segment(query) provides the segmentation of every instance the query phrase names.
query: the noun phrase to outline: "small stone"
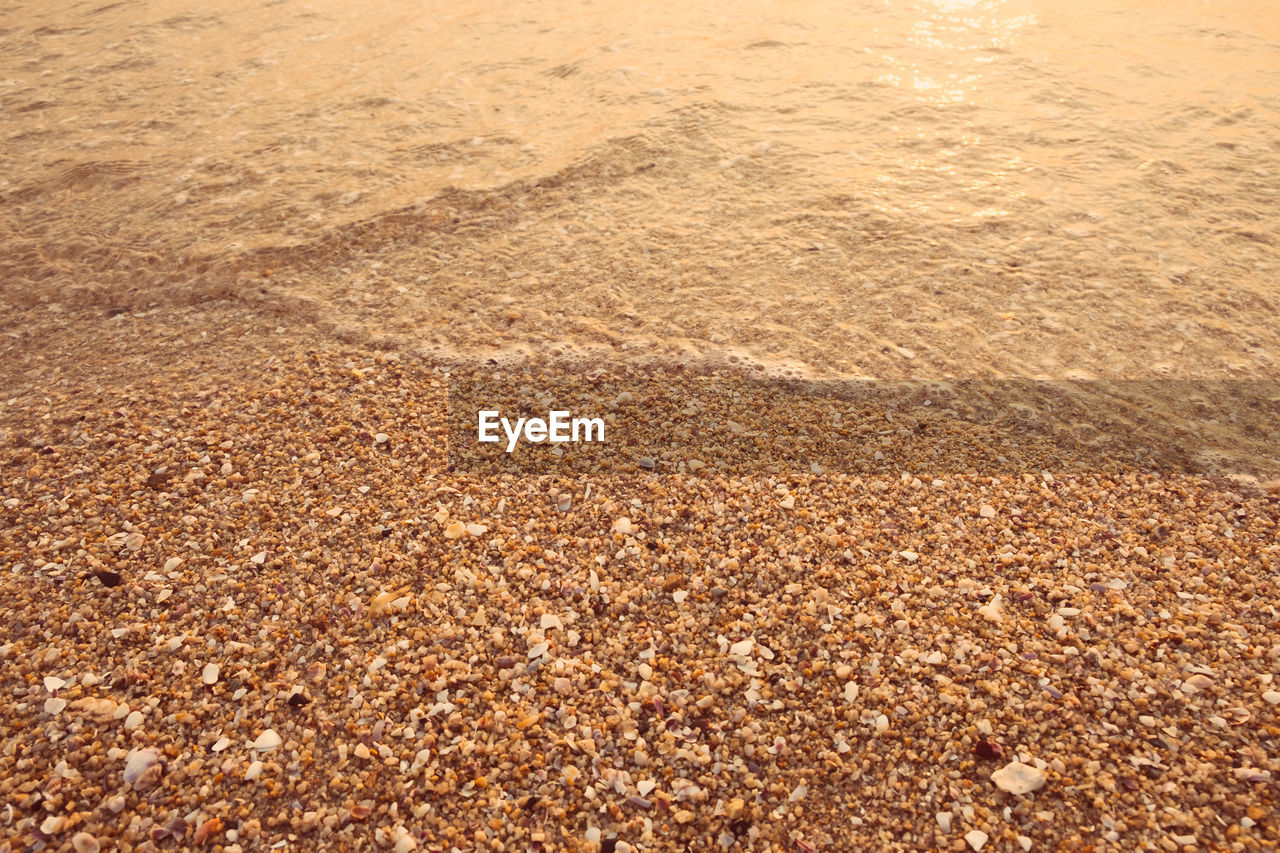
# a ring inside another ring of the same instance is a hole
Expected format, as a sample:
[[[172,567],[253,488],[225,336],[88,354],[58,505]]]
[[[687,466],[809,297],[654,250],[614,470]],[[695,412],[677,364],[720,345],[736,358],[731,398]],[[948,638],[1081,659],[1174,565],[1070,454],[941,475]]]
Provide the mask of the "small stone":
[[[260,752],[264,752],[272,750],[280,746],[282,742],[281,737],[272,729],[267,729],[258,737],[254,744],[254,748]]]
[[[58,833],[62,830],[65,819],[62,815],[48,815],[40,825],[40,830],[43,834],[51,836]]]
[[[996,516],[996,511],[994,507],[990,505],[985,504],[980,507],[979,513],[980,517],[988,519],[994,519]]]
[[[1003,617],[1001,606],[1002,601],[1001,597],[998,593],[990,602],[978,608],[978,613],[989,622],[998,623],[1002,621]]]
[[[67,701],[59,697],[51,697],[46,700],[44,704],[44,709],[46,713],[56,716],[62,712],[67,707]]]
[[[1004,767],[992,773],[991,778],[1001,790],[1018,795],[1029,793],[1038,789],[1046,783],[1047,777],[1044,771],[1017,761],[1014,761]]]
[[[673,816],[676,822],[680,824],[687,824],[692,822],[696,817],[693,811],[691,811],[686,809],[675,812]]]
[[[1262,693],[1262,699],[1268,703],[1274,705],[1280,704],[1280,691],[1269,690]]]
[[[72,839],[72,844],[76,853],[97,853],[100,849],[100,844],[97,838],[93,835],[84,831],[80,831]]]
[[[950,812],[938,812],[935,817],[939,826],[944,833],[950,833],[952,826],[952,816]]]
[[[380,433],[375,434],[375,442],[378,444],[386,444],[389,440],[389,436],[385,433]]]
[[[465,525],[459,521],[453,521],[445,528],[443,536],[447,539],[457,539],[464,535],[466,531]]]
[[[643,780],[637,783],[637,791],[642,797],[646,796],[656,788],[656,782],[649,780]]]
[[[211,662],[203,667],[202,676],[202,682],[206,685],[211,685],[217,682],[220,672],[220,668],[218,664]]]
[[[45,676],[43,680],[44,686],[51,692],[56,691],[66,686],[67,682],[63,679],[55,676]]]
[[[845,683],[844,692],[844,698],[847,703],[852,704],[856,702],[859,692],[859,688],[856,682],[850,681]]]
[[[244,778],[246,781],[250,781],[260,776],[263,770],[263,765],[261,761],[255,760],[250,765],[246,771]]]
[[[913,563],[917,561],[919,557],[919,553],[909,550],[904,550],[899,552],[899,555],[906,560]]]
[[[743,799],[739,798],[732,798],[726,806],[726,817],[730,820],[735,820],[741,817],[745,808],[745,803]]]
[[[559,695],[568,695],[572,690],[572,682],[567,677],[557,677],[553,683],[553,687]]]
[[[219,739],[211,748],[213,752],[217,753],[223,751],[231,745],[232,741],[228,738],[224,736]]]
[[[990,837],[984,832],[975,829],[968,832],[964,835],[965,840],[974,851],[980,851]]]
[[[406,833],[401,833],[397,838],[395,845],[395,849],[396,853],[409,853],[417,848],[417,844],[413,837]]]
[[[628,517],[623,516],[616,519],[611,528],[611,532],[626,535],[633,532],[633,527],[631,521]]]
[[[124,725],[125,730],[131,730],[141,725],[144,720],[144,715],[139,711],[136,710],[129,713],[125,720]]]

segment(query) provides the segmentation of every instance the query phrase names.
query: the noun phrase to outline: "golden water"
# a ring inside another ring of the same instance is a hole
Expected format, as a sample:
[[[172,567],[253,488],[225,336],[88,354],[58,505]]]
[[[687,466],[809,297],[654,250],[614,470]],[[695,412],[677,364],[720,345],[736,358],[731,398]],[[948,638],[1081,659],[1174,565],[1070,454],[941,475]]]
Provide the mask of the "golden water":
[[[722,364],[859,376],[1274,377],[1280,352],[1280,275],[1276,251],[1280,170],[1280,11],[1272,2],[1175,0],[828,2],[366,2],[335,0],[93,3],[9,3],[0,14],[0,299],[17,311],[57,305],[107,310],[232,297],[278,312],[298,312],[331,330],[445,359],[521,356]]]

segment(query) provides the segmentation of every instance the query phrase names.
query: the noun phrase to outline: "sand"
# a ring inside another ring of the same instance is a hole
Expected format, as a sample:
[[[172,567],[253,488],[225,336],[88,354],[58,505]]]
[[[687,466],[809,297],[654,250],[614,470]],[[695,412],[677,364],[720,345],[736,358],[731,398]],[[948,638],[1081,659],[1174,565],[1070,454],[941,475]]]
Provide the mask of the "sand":
[[[976,474],[920,467],[920,458],[891,457],[892,474],[615,471],[578,477],[451,470],[444,410],[450,377],[420,361],[345,343],[233,307],[144,315],[30,317],[5,329],[44,342],[5,364],[11,398],[0,422],[4,477],[0,548],[8,627],[0,667],[7,696],[0,774],[9,849],[235,849],[562,850],[1273,849],[1280,725],[1277,494],[1172,470],[1080,470],[1079,459],[1037,457],[1034,469]]]

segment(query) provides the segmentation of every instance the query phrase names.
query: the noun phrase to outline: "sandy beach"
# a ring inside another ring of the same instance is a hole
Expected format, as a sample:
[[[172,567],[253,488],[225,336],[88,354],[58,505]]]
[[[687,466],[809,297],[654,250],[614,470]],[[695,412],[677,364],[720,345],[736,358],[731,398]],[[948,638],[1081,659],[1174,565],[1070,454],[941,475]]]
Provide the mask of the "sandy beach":
[[[895,476],[664,474],[641,470],[578,478],[450,473],[445,445],[447,377],[431,366],[280,325],[241,309],[211,307],[167,314],[67,318],[77,337],[62,350],[56,326],[26,325],[50,343],[42,356],[13,361],[3,425],[4,687],[8,696],[1,774],[10,849],[366,849],[481,850],[1200,849],[1273,850],[1280,727],[1277,495],[1177,473],[1083,471],[1068,457],[997,476],[927,471],[914,459],[894,458]]]
[[[457,851],[1262,851],[1280,847],[1280,297],[1276,282],[1280,18],[1268,3],[946,0],[887,3],[574,4],[270,2],[9,3],[0,26],[0,587],[0,851],[318,850]],[[559,411],[600,421],[601,442],[480,441],[484,411],[526,422]]]

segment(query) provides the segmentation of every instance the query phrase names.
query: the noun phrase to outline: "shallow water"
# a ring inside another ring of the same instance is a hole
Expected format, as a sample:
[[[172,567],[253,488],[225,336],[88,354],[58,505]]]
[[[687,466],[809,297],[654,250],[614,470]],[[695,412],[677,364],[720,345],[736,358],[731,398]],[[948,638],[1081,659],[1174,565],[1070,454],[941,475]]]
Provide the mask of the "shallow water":
[[[1194,378],[1275,377],[1280,348],[1280,302],[1275,227],[1280,170],[1280,10],[1266,2],[953,2],[523,3],[165,2],[9,4],[0,20],[0,260],[5,302],[121,309],[233,296],[278,312],[296,312],[342,334],[443,359],[534,357],[716,366],[733,363],[813,375]]]

